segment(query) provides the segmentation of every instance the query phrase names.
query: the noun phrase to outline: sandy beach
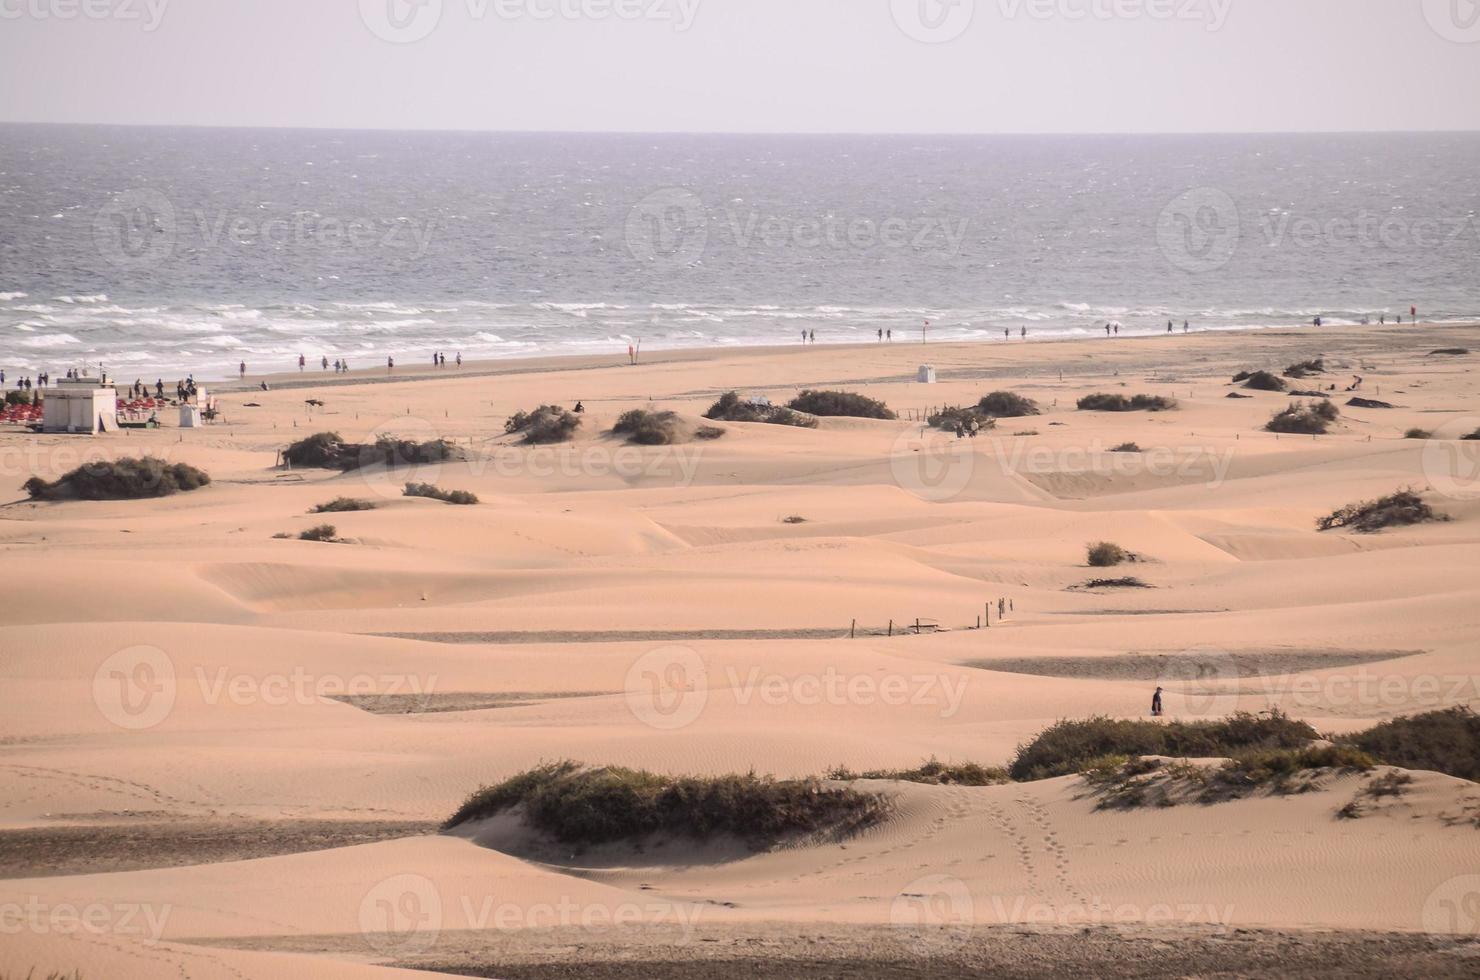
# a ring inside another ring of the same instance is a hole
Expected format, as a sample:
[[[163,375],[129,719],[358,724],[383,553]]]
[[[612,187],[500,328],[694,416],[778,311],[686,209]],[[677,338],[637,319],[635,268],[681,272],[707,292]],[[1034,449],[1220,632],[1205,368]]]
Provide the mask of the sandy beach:
[[[1279,710],[1333,736],[1418,712],[1480,703],[1480,461],[1460,436],[1480,430],[1480,325],[1266,329],[1099,341],[715,349],[623,356],[273,374],[209,386],[223,413],[215,424],[60,437],[0,426],[0,551],[7,571],[0,611],[0,978],[261,978],[797,976],[1474,976],[1480,963],[1480,784],[1419,770],[1396,796],[1367,792],[1380,773],[1328,773],[1301,792],[1166,807],[1106,808],[1082,775],[979,787],[862,781],[890,801],[887,818],[852,835],[755,850],[731,840],[663,840],[588,849],[559,847],[504,819],[437,832],[470,792],[546,761],[567,759],[677,774],[763,773],[785,778],[914,766],[927,759],[1006,766],[1020,745],[1060,719],[1145,718],[1160,684],[1171,721]],[[886,401],[899,419],[822,418],[816,429],[718,421],[719,438],[635,447],[609,431],[630,408],[674,410],[690,432],[725,391],[785,403],[803,389],[845,389]],[[149,455],[205,469],[210,486],[157,500],[32,502],[19,487],[99,459]],[[454,443],[462,460],[350,472],[277,465],[289,443],[326,430],[360,444],[382,436]],[[1262,426],[1297,397],[1231,385],[1233,374],[1321,358],[1326,372],[1291,386],[1327,389],[1342,415],[1327,436],[1273,435]],[[1367,534],[1315,529],[1321,515],[1411,486],[1449,520]],[[1043,408],[966,440],[924,426],[926,415],[1001,390],[1023,394]],[[503,428],[515,411],[580,402],[587,411],[571,443],[529,448]],[[1097,392],[1174,397],[1172,412],[1076,411],[1077,399]],[[1139,560],[1108,575],[1086,565],[1087,543],[1118,542]],[[411,481],[476,493],[476,507],[402,496]],[[315,516],[310,509],[342,496],[374,502],[375,509]],[[333,524],[333,543],[297,539],[319,524]]]

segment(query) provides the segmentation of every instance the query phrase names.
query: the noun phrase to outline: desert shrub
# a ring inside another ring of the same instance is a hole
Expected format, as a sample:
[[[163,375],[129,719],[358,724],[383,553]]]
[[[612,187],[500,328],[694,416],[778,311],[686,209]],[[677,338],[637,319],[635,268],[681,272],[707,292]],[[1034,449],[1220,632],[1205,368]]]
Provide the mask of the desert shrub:
[[[978,404],[977,409],[981,414],[995,418],[1013,418],[1035,416],[1041,414],[1041,409],[1034,400],[1012,392],[998,391],[984,396]]]
[[[1435,521],[1441,521],[1449,519],[1435,512],[1417,493],[1408,489],[1374,500],[1351,504],[1317,520],[1317,528],[1322,531],[1349,527],[1361,533],[1373,533],[1387,527],[1406,526]]]
[[[1324,359],[1316,359],[1292,364],[1286,368],[1284,373],[1287,378],[1302,379],[1314,374],[1320,374],[1325,372]]]
[[[370,501],[341,497],[326,503],[317,505],[309,513],[314,514],[368,511],[376,509],[376,504]]]
[[[1109,542],[1100,542],[1087,545],[1087,562],[1090,567],[1102,568],[1113,567],[1132,560],[1132,555],[1120,546]]]
[[[323,524],[301,532],[298,536],[299,540],[318,542],[333,542],[337,540],[337,529],[334,525]]]
[[[991,429],[996,427],[996,420],[980,412],[977,408],[970,407],[964,408],[950,407],[943,408],[929,416],[926,422],[929,426],[949,432],[955,431],[958,425],[969,430],[974,420],[981,429]]]
[[[1095,411],[1118,412],[1143,411],[1160,412],[1174,409],[1178,406],[1175,400],[1168,397],[1140,394],[1127,399],[1125,395],[1100,393],[1086,396],[1080,399],[1077,406],[1080,411]]]
[[[1292,404],[1274,415],[1265,426],[1266,431],[1287,434],[1305,434],[1318,435],[1327,433],[1331,424],[1339,417],[1339,409],[1328,401]]]
[[[613,433],[626,436],[628,441],[640,445],[657,446],[675,444],[681,439],[680,419],[676,412],[668,411],[653,411],[642,409],[635,409],[621,414],[613,428]]]
[[[1429,356],[1465,356],[1471,354],[1470,350],[1463,348],[1448,348],[1444,349],[1438,349],[1430,352]]]
[[[123,500],[153,498],[193,491],[210,484],[210,477],[204,472],[185,463],[171,464],[152,456],[84,464],[50,483],[37,476],[27,480],[22,489],[34,500],[55,500],[73,498],[83,500]]]
[[[1381,763],[1367,753],[1349,745],[1327,745],[1296,748],[1257,748],[1234,753],[1232,758],[1222,766],[1217,775],[1218,780],[1228,786],[1245,788],[1268,787],[1283,788],[1291,777],[1310,770],[1333,769],[1368,772]]]
[[[791,525],[798,525],[808,523],[807,519],[799,515],[792,515],[783,519],[783,523]]]
[[[1364,751],[1390,765],[1406,769],[1438,772],[1459,778],[1480,782],[1480,716],[1467,706],[1392,719],[1361,732],[1338,737],[1337,741]]]
[[[284,452],[285,459],[295,467],[335,469],[348,471],[380,465],[390,468],[425,464],[461,458],[460,450],[444,440],[435,440],[423,443],[381,435],[374,444],[345,443],[338,433],[324,432],[315,434],[290,445]]]
[[[1149,589],[1153,587],[1136,577],[1123,577],[1112,579],[1092,579],[1082,584],[1079,588],[1090,590],[1118,588]]]
[[[17,389],[4,392],[3,404],[9,406],[21,405],[26,406],[33,404],[33,393]]]
[[[1461,441],[1480,441],[1480,428],[1477,428],[1475,431],[1466,435],[1461,437]]]
[[[1005,769],[998,767],[986,767],[973,763],[943,763],[933,757],[918,767],[902,770],[877,770],[857,772],[843,766],[835,767],[826,774],[826,778],[838,781],[873,780],[896,781],[935,785],[984,786],[1001,785],[1011,781]]]
[[[1276,392],[1284,392],[1288,386],[1284,380],[1267,371],[1260,370],[1247,375],[1244,379],[1244,387],[1249,389]]]
[[[434,485],[425,483],[407,483],[403,491],[403,496],[432,499],[455,505],[475,505],[479,503],[479,499],[474,493],[458,490],[448,491]]]
[[[1143,451],[1136,442],[1126,442],[1108,450],[1113,453],[1139,454]]]
[[[638,840],[656,833],[702,838],[728,834],[759,844],[775,843],[791,835],[855,829],[881,818],[887,806],[881,797],[847,788],[828,788],[816,779],[782,781],[754,774],[705,777],[676,777],[619,767],[589,768],[573,761],[546,764],[474,793],[446,823],[448,829],[521,807],[523,823],[566,843],[593,845],[625,840]]]
[[[1310,726],[1275,711],[1267,715],[1236,714],[1224,720],[1191,722],[1163,722],[1122,720],[1100,717],[1079,721],[1059,721],[1019,748],[1008,772],[1014,780],[1037,780],[1076,773],[1093,760],[1107,756],[1230,757],[1244,750],[1304,747],[1319,736]]]
[[[1432,436],[1432,432],[1421,428],[1411,428],[1404,433],[1404,439],[1419,440],[1429,440]]]
[[[885,420],[894,420],[898,416],[882,402],[857,393],[837,391],[805,390],[789,403],[788,407],[794,411],[820,417],[852,417]]]
[[[806,428],[816,428],[819,423],[817,418],[785,407],[765,405],[742,399],[737,392],[732,391],[723,395],[705,414],[706,418],[716,421],[775,424]]]
[[[580,416],[557,405],[543,405],[531,412],[519,411],[505,422],[505,432],[512,434],[521,434],[525,443],[533,445],[555,444],[571,440],[582,423]]]
[[[725,430],[715,426],[700,426],[695,431],[694,435],[697,440],[712,441],[721,438],[725,435]]]

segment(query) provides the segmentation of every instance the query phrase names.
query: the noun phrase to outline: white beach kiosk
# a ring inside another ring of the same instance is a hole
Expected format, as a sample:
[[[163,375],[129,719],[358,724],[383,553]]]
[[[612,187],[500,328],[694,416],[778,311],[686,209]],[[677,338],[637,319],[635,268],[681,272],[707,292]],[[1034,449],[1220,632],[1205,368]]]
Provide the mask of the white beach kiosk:
[[[61,379],[46,389],[44,397],[43,433],[94,434],[117,430],[117,391],[105,376],[102,380],[88,377]]]

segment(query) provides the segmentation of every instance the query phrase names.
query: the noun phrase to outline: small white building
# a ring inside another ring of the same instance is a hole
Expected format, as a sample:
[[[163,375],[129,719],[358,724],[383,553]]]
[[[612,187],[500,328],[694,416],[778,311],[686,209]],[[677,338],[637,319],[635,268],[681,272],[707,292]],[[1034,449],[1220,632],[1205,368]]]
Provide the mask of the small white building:
[[[917,375],[917,383],[924,384],[933,384],[937,383],[937,377],[936,368],[931,365],[921,365],[918,370]]]
[[[45,389],[44,400],[43,431],[47,433],[67,433],[94,434],[117,429],[117,393],[112,383],[82,376],[82,378],[56,380],[53,385]]]

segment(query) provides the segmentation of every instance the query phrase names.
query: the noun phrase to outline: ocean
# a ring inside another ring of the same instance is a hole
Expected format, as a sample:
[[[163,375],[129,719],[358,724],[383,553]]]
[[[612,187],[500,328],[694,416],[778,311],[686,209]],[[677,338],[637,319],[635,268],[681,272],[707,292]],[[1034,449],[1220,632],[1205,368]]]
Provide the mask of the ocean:
[[[344,358],[354,367],[428,360],[434,350],[475,360],[646,349],[796,344],[805,329],[821,344],[872,342],[883,329],[900,341],[938,340],[1031,341],[1098,336],[1115,320],[1125,335],[1164,333],[1168,321],[1200,331],[1351,323],[1418,310],[1425,321],[1480,320],[1480,134],[930,137],[430,133],[0,125],[0,365],[10,377],[100,363],[118,378],[205,378],[293,369],[298,356]]]

